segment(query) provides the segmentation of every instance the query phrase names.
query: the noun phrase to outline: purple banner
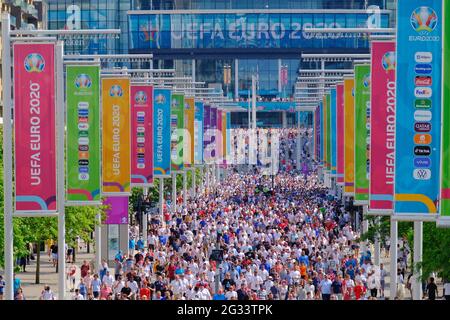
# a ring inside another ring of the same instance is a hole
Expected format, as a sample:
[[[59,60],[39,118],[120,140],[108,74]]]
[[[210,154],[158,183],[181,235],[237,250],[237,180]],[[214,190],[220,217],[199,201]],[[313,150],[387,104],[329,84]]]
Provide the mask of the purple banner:
[[[118,196],[116,197],[106,197],[103,203],[105,206],[109,206],[109,209],[106,210],[107,217],[104,224],[128,224],[128,196]]]
[[[215,160],[215,159],[217,156],[216,147],[217,143],[216,139],[217,139],[216,135],[217,125],[218,109],[214,107],[211,107],[210,117],[210,121],[211,129],[213,130],[210,138],[210,142],[212,145],[211,157]]]

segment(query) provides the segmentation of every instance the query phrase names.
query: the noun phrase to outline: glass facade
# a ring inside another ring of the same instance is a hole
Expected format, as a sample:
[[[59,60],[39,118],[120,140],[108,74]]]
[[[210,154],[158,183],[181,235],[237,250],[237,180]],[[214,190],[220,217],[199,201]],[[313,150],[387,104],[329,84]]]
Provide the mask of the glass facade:
[[[364,9],[368,5],[377,5],[381,8],[386,8],[386,0],[138,0],[134,2],[134,8],[142,10],[197,10],[220,9],[314,9],[318,8],[327,9]]]
[[[90,54],[101,54],[128,53],[128,18],[127,11],[131,9],[131,0],[118,0],[114,1],[102,0],[47,0],[48,6],[48,28],[53,30],[66,29],[121,29],[121,34],[119,39],[108,39],[104,36],[97,39],[70,39],[65,41],[66,45],[65,49],[67,53]]]
[[[306,32],[306,28],[327,28],[366,27],[372,15],[363,11],[358,13],[234,13],[224,14],[220,13],[198,14],[130,14],[130,50],[167,49],[205,49],[228,48],[302,48],[306,49],[327,48],[369,48],[368,38],[358,34],[350,33],[321,34]],[[377,27],[389,27],[389,14],[381,14]]]
[[[314,52],[365,53],[370,51],[367,36],[360,34],[316,34],[306,32],[306,28],[363,27],[374,23],[381,28],[395,25],[395,0],[119,0],[115,1],[101,0],[47,0],[48,6],[48,29],[116,28],[121,30],[120,39],[74,39],[66,42],[66,52],[87,54],[104,53],[152,53],[154,57],[154,68],[175,68],[178,76],[191,76],[195,65],[195,79],[210,85],[221,85],[227,95],[243,103],[247,99],[251,86],[251,76],[257,73],[259,101],[293,103],[294,87],[299,70],[321,68],[317,62],[300,63],[301,52]],[[282,111],[287,111],[287,125],[295,124],[297,120],[291,108],[280,105],[279,111],[274,110],[258,112],[258,121],[271,126],[282,125]],[[233,115],[233,124],[246,124],[246,112]],[[347,62],[327,63],[326,68],[351,68]],[[382,11],[379,20],[374,19],[373,12],[365,11],[372,6],[378,6]],[[224,84],[224,69],[231,66],[231,80],[229,84]],[[287,80],[281,76],[281,69],[287,70]],[[139,67],[145,68],[150,66],[146,64]]]

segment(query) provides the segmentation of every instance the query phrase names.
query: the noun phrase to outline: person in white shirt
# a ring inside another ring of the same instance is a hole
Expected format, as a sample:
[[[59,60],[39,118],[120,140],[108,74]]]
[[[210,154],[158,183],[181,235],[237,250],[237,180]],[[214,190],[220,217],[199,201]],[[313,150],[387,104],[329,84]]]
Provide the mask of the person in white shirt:
[[[83,295],[80,294],[79,289],[75,289],[75,293],[73,297],[72,296],[72,300],[84,300],[84,299]]]
[[[230,286],[228,291],[225,294],[226,299],[229,300],[237,300],[238,298],[237,292],[235,290],[235,286],[233,285],[231,286]]]
[[[203,283],[200,283],[198,291],[196,295],[199,299],[200,300],[211,300],[212,298],[210,293],[208,289],[204,287]]]
[[[55,297],[53,293],[50,288],[50,286],[45,286],[43,292],[42,290],[40,300],[55,300]]]
[[[250,287],[253,291],[257,291],[263,283],[263,279],[257,273],[257,271],[254,271],[254,273],[250,281],[249,280],[250,286]]]
[[[111,288],[113,288],[112,287],[114,283],[114,277],[111,275],[109,269],[103,277],[102,282],[102,283]]]

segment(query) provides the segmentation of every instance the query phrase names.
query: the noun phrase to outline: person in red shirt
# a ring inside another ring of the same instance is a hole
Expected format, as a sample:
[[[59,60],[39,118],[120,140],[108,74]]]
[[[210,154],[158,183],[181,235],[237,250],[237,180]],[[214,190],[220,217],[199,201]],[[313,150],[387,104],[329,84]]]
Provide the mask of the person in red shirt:
[[[140,290],[139,294],[140,296],[140,300],[149,300],[150,294],[150,290],[146,281],[144,281],[143,286]]]
[[[80,269],[81,273],[81,278],[85,278],[88,274],[90,270],[90,266],[88,262],[85,260],[83,263],[83,264]]]
[[[175,279],[175,273],[176,267],[173,262],[170,262],[167,268],[168,276],[170,280],[171,281]]]
[[[362,283],[361,281],[357,281],[356,285],[354,289],[355,296],[356,300],[361,300],[361,298],[363,298],[366,292],[366,288],[365,287]]]

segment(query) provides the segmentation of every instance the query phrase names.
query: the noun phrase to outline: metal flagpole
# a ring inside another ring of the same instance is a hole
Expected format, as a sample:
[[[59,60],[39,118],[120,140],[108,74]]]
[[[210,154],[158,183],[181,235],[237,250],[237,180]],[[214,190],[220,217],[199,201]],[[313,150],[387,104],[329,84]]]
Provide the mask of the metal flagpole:
[[[56,74],[57,80],[56,84],[57,126],[57,170],[58,214],[58,278],[59,300],[65,300],[66,286],[66,282],[65,278],[66,274],[65,261],[65,179],[64,156],[64,136],[65,126],[64,119],[65,115],[64,86],[64,69],[63,65],[64,43],[58,40],[55,48]]]
[[[176,213],[176,208],[177,204],[176,203],[177,197],[177,193],[176,186],[177,188],[176,175],[177,175],[174,171],[172,174],[172,212],[175,213]]]
[[[148,216],[147,211],[145,206],[144,209],[142,212],[143,221],[142,226],[143,224],[142,236],[143,234],[144,247],[147,248],[148,226]],[[144,187],[143,189],[144,201],[147,202],[148,192],[149,191],[147,187]]]
[[[416,270],[416,264],[422,261],[423,249],[423,221],[414,221],[414,257],[413,261],[414,265],[413,267],[414,271],[413,281],[412,286],[413,300],[421,300],[422,294],[422,289],[420,275],[421,277],[421,270]]]
[[[374,248],[374,264],[377,266],[381,265],[380,264],[380,240],[379,242],[380,235],[378,231],[375,235]],[[380,225],[380,217],[376,217],[375,220],[375,224],[378,229]]]
[[[161,177],[159,179],[159,204],[161,221],[161,225],[164,226],[164,216],[163,212],[164,204],[164,179],[165,178]]]
[[[193,198],[195,197],[196,189],[196,168],[194,168],[196,167],[192,168],[191,181],[192,179],[191,190],[191,198]]]
[[[14,300],[13,283],[13,210],[12,187],[12,137],[11,108],[12,104],[11,97],[12,78],[11,75],[11,52],[10,29],[10,15],[6,12],[2,14],[2,68],[3,90],[3,165],[4,211],[4,253],[5,267],[4,271],[5,283],[5,300]]]
[[[390,227],[390,299],[393,300],[397,295],[397,259],[398,229],[398,221],[392,219],[391,216],[390,221],[391,226]]]
[[[185,169],[183,172],[183,204],[184,208],[186,208],[187,202],[187,172]]]

